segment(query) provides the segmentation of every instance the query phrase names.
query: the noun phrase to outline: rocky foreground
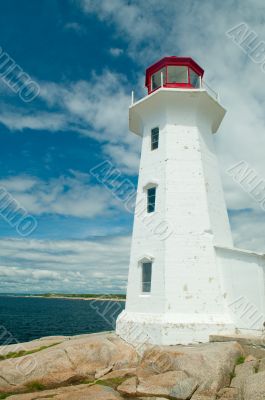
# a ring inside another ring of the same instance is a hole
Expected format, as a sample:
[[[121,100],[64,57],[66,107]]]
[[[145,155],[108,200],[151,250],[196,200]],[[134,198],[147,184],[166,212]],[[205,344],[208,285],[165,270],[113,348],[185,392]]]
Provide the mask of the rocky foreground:
[[[215,399],[228,400],[258,400],[265,399],[265,349],[262,344],[253,346],[249,343],[232,341],[189,346],[148,346],[139,353],[131,346],[112,333],[106,333],[71,337],[50,337],[18,345],[0,346],[0,399],[17,400],[118,400],[127,399],[161,400],[165,399],[186,400],[211,400]]]

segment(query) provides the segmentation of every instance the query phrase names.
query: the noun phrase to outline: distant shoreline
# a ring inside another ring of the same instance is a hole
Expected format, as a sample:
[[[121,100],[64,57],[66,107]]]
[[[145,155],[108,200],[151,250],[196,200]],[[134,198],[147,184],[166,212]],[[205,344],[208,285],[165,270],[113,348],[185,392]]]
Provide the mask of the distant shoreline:
[[[6,295],[6,297],[28,298],[34,298],[55,299],[74,300],[93,301],[91,300],[98,301],[106,301],[121,302],[125,302],[127,298],[122,298],[111,296],[113,297],[108,297],[107,294],[104,298],[104,295],[100,296],[92,297],[94,296],[88,297],[80,297],[73,295],[74,296],[68,295],[58,295],[60,294],[52,295],[46,295],[42,294],[44,295]]]

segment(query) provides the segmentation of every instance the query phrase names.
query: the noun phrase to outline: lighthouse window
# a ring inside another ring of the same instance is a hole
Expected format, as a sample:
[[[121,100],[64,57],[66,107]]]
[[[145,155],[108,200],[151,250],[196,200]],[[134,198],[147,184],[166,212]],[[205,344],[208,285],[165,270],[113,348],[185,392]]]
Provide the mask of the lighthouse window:
[[[190,84],[195,88],[199,88],[200,86],[200,79],[198,75],[192,70],[190,68]]]
[[[149,293],[151,292],[151,288],[152,270],[152,263],[150,262],[144,262],[142,265],[142,292],[145,293]]]
[[[154,90],[162,86],[161,81],[161,76],[163,73],[163,84],[165,84],[166,80],[166,68],[164,68],[160,70],[159,71],[152,75],[151,79],[151,83],[152,85],[151,90]]]
[[[150,213],[154,212],[155,210],[156,192],[156,187],[152,187],[147,190],[147,212]]]
[[[184,66],[168,66],[168,82],[171,83],[188,83],[188,68]]]
[[[159,129],[158,127],[151,129],[151,150],[154,150],[158,148],[159,138]]]

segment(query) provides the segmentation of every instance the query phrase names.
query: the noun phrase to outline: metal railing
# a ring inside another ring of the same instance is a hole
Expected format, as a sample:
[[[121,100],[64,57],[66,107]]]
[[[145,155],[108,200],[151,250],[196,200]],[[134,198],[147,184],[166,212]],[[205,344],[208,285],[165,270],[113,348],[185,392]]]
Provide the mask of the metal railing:
[[[205,81],[200,78],[199,85],[197,88],[194,87],[194,89],[201,89],[205,89],[210,96],[217,101],[219,101],[220,100],[219,93],[210,87]],[[135,96],[134,91],[132,91],[131,96],[131,104],[132,106],[135,102]],[[163,83],[163,75],[161,75],[161,80]],[[163,88],[164,86],[164,82],[161,87],[159,88]]]
[[[218,92],[217,92],[210,87],[204,80],[201,80],[201,88],[205,89],[211,97],[215,98],[214,99],[218,101],[220,100]]]

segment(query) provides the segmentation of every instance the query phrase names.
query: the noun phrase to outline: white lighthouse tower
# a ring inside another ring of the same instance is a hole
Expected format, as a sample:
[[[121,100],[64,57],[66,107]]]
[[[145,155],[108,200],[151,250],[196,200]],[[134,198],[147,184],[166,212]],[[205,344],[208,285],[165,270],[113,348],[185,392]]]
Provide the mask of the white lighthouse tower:
[[[226,281],[230,281],[229,273],[224,274],[221,259],[226,258],[219,249],[230,249],[234,252],[231,234],[214,145],[213,138],[226,112],[214,94],[210,94],[202,85],[203,70],[192,58],[172,57],[165,57],[147,69],[146,76],[147,96],[131,105],[129,112],[129,125],[132,132],[142,137],[142,148],[131,251],[126,308],[117,320],[117,334],[128,341],[134,343],[147,341],[154,344],[184,344],[208,341],[210,334],[227,331],[234,332],[237,325],[228,301],[232,302],[237,294],[227,288]]]

